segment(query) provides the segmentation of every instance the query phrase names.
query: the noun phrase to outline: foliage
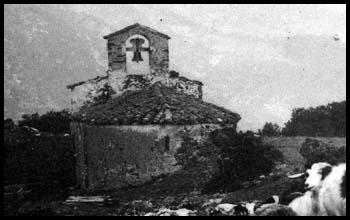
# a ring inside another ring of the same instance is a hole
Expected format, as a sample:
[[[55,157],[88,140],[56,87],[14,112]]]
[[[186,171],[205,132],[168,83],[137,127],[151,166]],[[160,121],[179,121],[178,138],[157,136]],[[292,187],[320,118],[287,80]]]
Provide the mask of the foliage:
[[[13,130],[15,128],[15,124],[13,120],[9,118],[7,119],[5,119],[4,122],[4,130]]]
[[[220,190],[231,191],[239,189],[243,181],[251,180],[261,175],[270,173],[275,164],[275,162],[283,160],[283,154],[272,146],[266,145],[263,144],[261,139],[254,136],[254,133],[249,131],[245,133],[241,132],[237,133],[235,129],[231,128],[225,128],[221,130],[216,130],[211,133],[211,139],[216,147],[220,149],[217,161],[219,167],[219,171],[213,178],[211,182],[209,182],[204,191],[208,192]]]
[[[170,77],[173,78],[179,77],[180,73],[179,75],[179,72],[172,70],[169,72]]]
[[[123,90],[130,88],[133,86],[136,88],[143,88],[147,86],[151,85],[151,83],[145,76],[141,75],[128,75],[126,80],[124,82]]]
[[[197,148],[199,147],[198,142],[188,136],[183,135],[183,141],[180,148],[178,149],[175,155],[175,158],[177,162],[177,164],[182,166],[185,168],[191,167],[195,165],[196,161],[196,157],[199,156],[194,153]]]
[[[300,149],[300,154],[306,159],[305,168],[310,168],[314,163],[321,162],[327,162],[333,165],[346,161],[346,148],[345,146],[339,147],[337,147],[327,144],[315,139],[307,138]]]
[[[170,178],[178,177],[177,181],[181,184],[181,189],[176,189],[181,192],[192,191],[198,189],[202,189],[212,177],[215,174],[217,165],[216,161],[219,150],[209,141],[205,141],[199,142],[185,132],[181,135],[182,139],[181,147],[178,148],[176,152],[175,157],[177,164],[183,167]],[[171,182],[172,188],[175,188],[176,182],[172,183]]]
[[[4,131],[4,173],[5,185],[18,184],[23,184],[36,182],[40,182],[47,186],[55,182],[62,187],[74,185],[75,179],[75,151],[71,136],[55,135],[49,135],[41,134],[38,137],[36,133],[26,127],[14,125],[15,126],[8,126]],[[10,124],[10,120],[4,120],[4,126]]]
[[[293,109],[291,119],[285,125],[285,127],[282,131],[282,135],[289,136],[331,136],[346,137],[346,100],[341,102],[335,102],[331,103],[326,106],[322,105],[315,108],[310,108],[306,109],[302,108]]]
[[[44,201],[38,201],[34,202],[30,201],[25,202],[18,210],[16,214],[16,215],[23,216],[54,216],[55,214],[54,208],[55,209],[56,208],[54,205],[55,203],[51,201],[47,201],[43,200]]]
[[[38,113],[32,114],[26,114],[21,117],[23,118],[18,121],[18,125],[19,127],[28,126],[37,129],[42,132],[47,132],[55,134],[59,134],[70,133],[70,128],[69,124],[71,120],[71,114],[67,111],[69,110],[64,110],[60,111],[50,111],[40,116]]]
[[[109,86],[106,82],[106,84],[96,92],[100,94],[100,95],[96,97],[94,97],[92,103],[93,105],[97,105],[105,102],[111,99],[112,95],[116,93],[115,92],[111,86]]]
[[[261,131],[259,128],[258,134],[264,136],[280,136],[281,132],[281,129],[278,124],[267,122],[266,122]]]

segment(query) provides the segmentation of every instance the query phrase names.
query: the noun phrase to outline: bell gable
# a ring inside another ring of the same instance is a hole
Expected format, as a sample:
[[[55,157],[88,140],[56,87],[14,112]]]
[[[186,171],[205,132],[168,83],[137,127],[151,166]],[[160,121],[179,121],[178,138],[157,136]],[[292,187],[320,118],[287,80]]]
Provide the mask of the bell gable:
[[[108,60],[108,65],[110,70],[124,73],[126,75],[143,75],[156,73],[161,74],[167,72],[169,67],[169,53],[168,44],[169,36],[150,28],[137,23],[103,37],[107,40]]]

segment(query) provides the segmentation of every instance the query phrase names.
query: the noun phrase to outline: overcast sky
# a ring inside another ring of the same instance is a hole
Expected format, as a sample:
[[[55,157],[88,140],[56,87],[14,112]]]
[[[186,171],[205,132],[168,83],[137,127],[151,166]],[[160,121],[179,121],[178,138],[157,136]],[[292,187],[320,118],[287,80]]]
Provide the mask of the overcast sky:
[[[182,75],[202,81],[204,85],[204,99],[227,108],[238,113],[243,117],[238,128],[245,129],[259,129],[267,120],[282,125],[289,119],[293,108],[315,106],[346,99],[346,66],[345,62],[346,52],[346,5],[340,5],[126,5],[71,5],[72,9],[79,12],[93,15],[103,20],[111,27],[107,30],[102,30],[102,34],[122,28],[136,22],[152,27],[171,36],[170,45],[170,68],[180,71]]]

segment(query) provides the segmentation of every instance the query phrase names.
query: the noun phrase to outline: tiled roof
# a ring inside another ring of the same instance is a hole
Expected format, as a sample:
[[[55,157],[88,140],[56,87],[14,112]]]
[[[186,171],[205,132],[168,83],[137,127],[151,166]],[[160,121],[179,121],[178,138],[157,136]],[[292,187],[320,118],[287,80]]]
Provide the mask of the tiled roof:
[[[107,35],[102,38],[107,39],[111,37],[112,36],[114,36],[125,32],[137,27],[142,27],[140,28],[147,29],[149,31],[164,37],[167,39],[170,39],[170,36],[167,35],[153,29],[149,27],[142,25],[138,23],[135,23],[135,24],[128,26],[122,29]]]
[[[89,124],[106,125],[133,125],[156,124],[167,124],[186,125],[211,123],[218,124],[235,124],[241,119],[240,115],[223,108],[186,94],[177,91],[173,88],[165,86],[158,82],[145,89],[136,91],[128,91],[116,98],[107,101],[107,102],[84,108],[74,114],[75,121],[85,122]]]

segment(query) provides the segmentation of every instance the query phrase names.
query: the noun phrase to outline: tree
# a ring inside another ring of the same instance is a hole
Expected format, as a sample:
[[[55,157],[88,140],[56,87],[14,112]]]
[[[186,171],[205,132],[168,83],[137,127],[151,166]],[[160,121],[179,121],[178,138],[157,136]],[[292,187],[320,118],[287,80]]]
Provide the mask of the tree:
[[[203,189],[203,193],[216,192],[221,190],[226,191],[233,191],[241,188],[242,181],[249,181],[261,175],[265,175],[271,172],[276,163],[283,161],[283,154],[273,146],[264,144],[263,143],[261,138],[254,136],[253,132],[237,132],[232,128],[226,128],[213,131],[210,135],[210,138],[212,142],[219,151],[217,157],[218,171]]]
[[[5,119],[4,122],[4,130],[13,130],[15,128],[15,124],[13,120],[9,118],[7,119]]]
[[[334,102],[327,105],[323,105],[315,107],[311,107],[306,109],[302,108],[293,109],[291,118],[285,125],[282,131],[282,135],[289,136],[333,136],[346,137],[346,100],[341,102]]]
[[[38,113],[33,114],[29,115],[23,115],[21,120],[18,121],[18,125],[19,127],[24,126],[28,126],[37,129],[42,132],[47,132],[55,134],[70,133],[70,129],[69,124],[71,120],[71,116],[69,112],[67,110],[64,110],[60,111],[50,111],[40,116]]]
[[[278,124],[266,122],[261,131],[260,128],[258,132],[258,133],[263,136],[279,136],[281,134],[281,130]]]

